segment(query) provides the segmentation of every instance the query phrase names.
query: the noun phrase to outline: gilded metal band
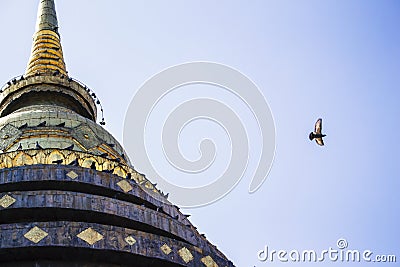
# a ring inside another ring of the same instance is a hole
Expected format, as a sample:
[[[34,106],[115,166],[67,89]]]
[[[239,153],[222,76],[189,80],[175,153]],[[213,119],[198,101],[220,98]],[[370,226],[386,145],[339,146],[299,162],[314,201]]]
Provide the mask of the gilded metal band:
[[[28,66],[26,73],[27,76],[33,75],[39,73],[48,73],[52,71],[58,71],[60,74],[67,75],[60,39],[57,33],[53,31],[49,30],[39,30],[34,36],[31,57],[29,61]]]
[[[157,193],[159,192],[152,183],[148,181],[145,177],[137,172],[132,168],[122,162],[118,162],[95,155],[82,152],[58,149],[45,149],[41,150],[35,149],[30,149],[28,150],[16,151],[0,154],[0,169],[42,164],[65,165],[71,165],[80,166],[86,168],[109,172],[125,179],[130,173],[130,178],[140,185],[143,185],[145,188]]]

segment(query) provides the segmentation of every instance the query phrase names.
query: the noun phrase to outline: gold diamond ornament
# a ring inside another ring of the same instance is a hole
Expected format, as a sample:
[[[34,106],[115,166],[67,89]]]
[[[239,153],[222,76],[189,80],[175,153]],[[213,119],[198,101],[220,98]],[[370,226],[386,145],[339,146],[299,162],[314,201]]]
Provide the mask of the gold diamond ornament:
[[[125,240],[128,244],[132,246],[133,245],[137,242],[135,238],[131,236],[129,236],[125,238]]]
[[[162,252],[166,255],[169,255],[172,251],[172,249],[166,244],[165,244],[162,246],[161,247]]]
[[[122,180],[116,184],[126,193],[132,190],[133,188],[130,184],[130,183],[125,180]]]
[[[8,195],[4,195],[0,200],[0,206],[4,207],[2,208],[7,208],[9,207],[16,202],[16,199]]]
[[[178,251],[179,256],[180,256],[185,263],[188,263],[193,260],[193,256],[189,250],[185,247],[184,247]]]
[[[201,260],[202,263],[207,267],[218,267],[218,266],[215,262],[210,256],[205,256],[207,257],[203,257]]]
[[[77,235],[77,237],[83,240],[89,244],[92,245],[101,240],[105,237],[99,233],[91,228],[90,227],[88,228]]]
[[[78,176],[78,174],[73,171],[71,171],[67,173],[67,176],[72,179],[76,179]]]
[[[38,227],[36,226],[33,228],[23,236],[32,242],[37,244],[38,243],[47,236],[49,234]]]

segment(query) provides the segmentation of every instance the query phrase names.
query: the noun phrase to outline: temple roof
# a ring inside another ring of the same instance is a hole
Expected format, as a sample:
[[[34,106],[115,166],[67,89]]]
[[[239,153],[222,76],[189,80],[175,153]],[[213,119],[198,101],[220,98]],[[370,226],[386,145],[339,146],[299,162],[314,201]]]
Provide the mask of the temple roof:
[[[186,215],[176,206],[168,201],[168,197],[143,175],[135,170],[121,145],[109,132],[96,122],[96,105],[100,104],[95,94],[86,86],[68,76],[62,52],[54,0],[40,0],[36,30],[33,40],[32,54],[25,75],[12,79],[0,92],[0,234],[0,265],[13,266],[126,266],[157,266],[176,267],[180,266],[233,267],[232,263],[193,226]]]

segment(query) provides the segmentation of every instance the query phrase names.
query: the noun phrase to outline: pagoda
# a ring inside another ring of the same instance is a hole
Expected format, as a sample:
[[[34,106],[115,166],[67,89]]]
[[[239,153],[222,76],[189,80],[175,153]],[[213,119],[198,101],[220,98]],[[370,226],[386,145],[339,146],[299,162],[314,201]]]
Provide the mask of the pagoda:
[[[104,120],[96,117],[103,112],[99,99],[92,90],[68,74],[63,55],[54,0],[40,0],[37,22],[30,59],[25,73],[8,81],[0,91],[0,266],[49,266],[97,266],[132,266],[136,267],[155,266],[230,267],[235,266],[191,224],[187,217],[149,180],[134,169],[124,149],[114,137],[103,128]]]

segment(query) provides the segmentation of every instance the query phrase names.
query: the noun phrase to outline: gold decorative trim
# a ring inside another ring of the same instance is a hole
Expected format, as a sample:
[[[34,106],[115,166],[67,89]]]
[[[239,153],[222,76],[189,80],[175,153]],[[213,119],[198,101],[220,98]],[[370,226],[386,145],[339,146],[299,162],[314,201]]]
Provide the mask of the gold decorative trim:
[[[101,171],[102,169],[98,162],[97,161],[94,157],[90,157],[83,159],[81,166],[85,168],[92,168],[92,164],[94,163],[95,164],[95,168],[96,170],[100,170]]]
[[[127,193],[133,189],[133,188],[130,184],[130,183],[125,180],[122,180],[116,184],[125,192],[126,193]]]
[[[185,263],[188,263],[194,259],[194,258],[190,251],[185,247],[184,247],[178,251],[179,256],[180,256]]]
[[[133,169],[123,162],[117,162],[109,159],[84,152],[61,149],[50,149],[28,149],[20,151],[15,151],[4,153],[0,153],[0,169],[32,165],[45,164],[73,165],[88,168],[93,168],[92,163],[95,162],[95,167],[97,171],[111,171],[113,174],[125,179],[130,173],[130,179],[135,181],[138,184],[151,191],[156,193],[161,196],[162,195],[154,186],[151,182],[147,180],[144,176]]]
[[[70,178],[74,180],[75,179],[78,177],[78,173],[77,175],[74,171],[71,171],[66,174],[69,178]]]
[[[13,162],[12,162],[14,166],[20,166],[31,165],[33,164],[33,160],[31,156],[28,155],[23,152],[21,152],[17,154],[13,160]]]
[[[219,267],[212,258],[211,256],[205,256],[207,257],[203,257],[201,260],[202,263],[207,267]]]
[[[126,177],[127,175],[127,173],[122,167],[118,166],[119,167],[115,167],[113,173],[113,174],[117,175],[121,177]]]
[[[34,36],[31,55],[26,73],[28,75],[32,75],[38,72],[45,73],[51,71],[58,70],[62,74],[67,76],[67,73],[63,56],[62,48],[59,36],[55,32],[47,30],[39,30]]]
[[[49,236],[47,235],[49,234],[38,227],[36,226],[33,228],[25,234],[24,233],[24,237],[31,241],[32,242],[37,244],[38,243],[46,237]]]
[[[92,245],[101,240],[105,237],[99,233],[91,228],[90,227],[88,228],[77,235],[77,237],[88,243],[90,245]]]
[[[131,236],[129,236],[125,238],[125,241],[131,246],[135,244],[137,242],[135,238]]]
[[[63,162],[65,160],[65,156],[59,151],[57,150],[53,150],[46,158],[46,163],[49,164],[56,164],[56,162]]]
[[[14,167],[14,164],[11,158],[11,157],[4,155],[6,156],[2,157],[1,156],[0,154],[0,169],[5,168],[9,168]]]
[[[4,207],[2,208],[7,208],[14,204],[16,201],[16,199],[8,195],[4,195],[0,200],[0,206]]]
[[[161,248],[160,248],[162,252],[166,255],[169,255],[172,251],[172,250],[167,244],[163,244],[165,245],[161,246]]]

